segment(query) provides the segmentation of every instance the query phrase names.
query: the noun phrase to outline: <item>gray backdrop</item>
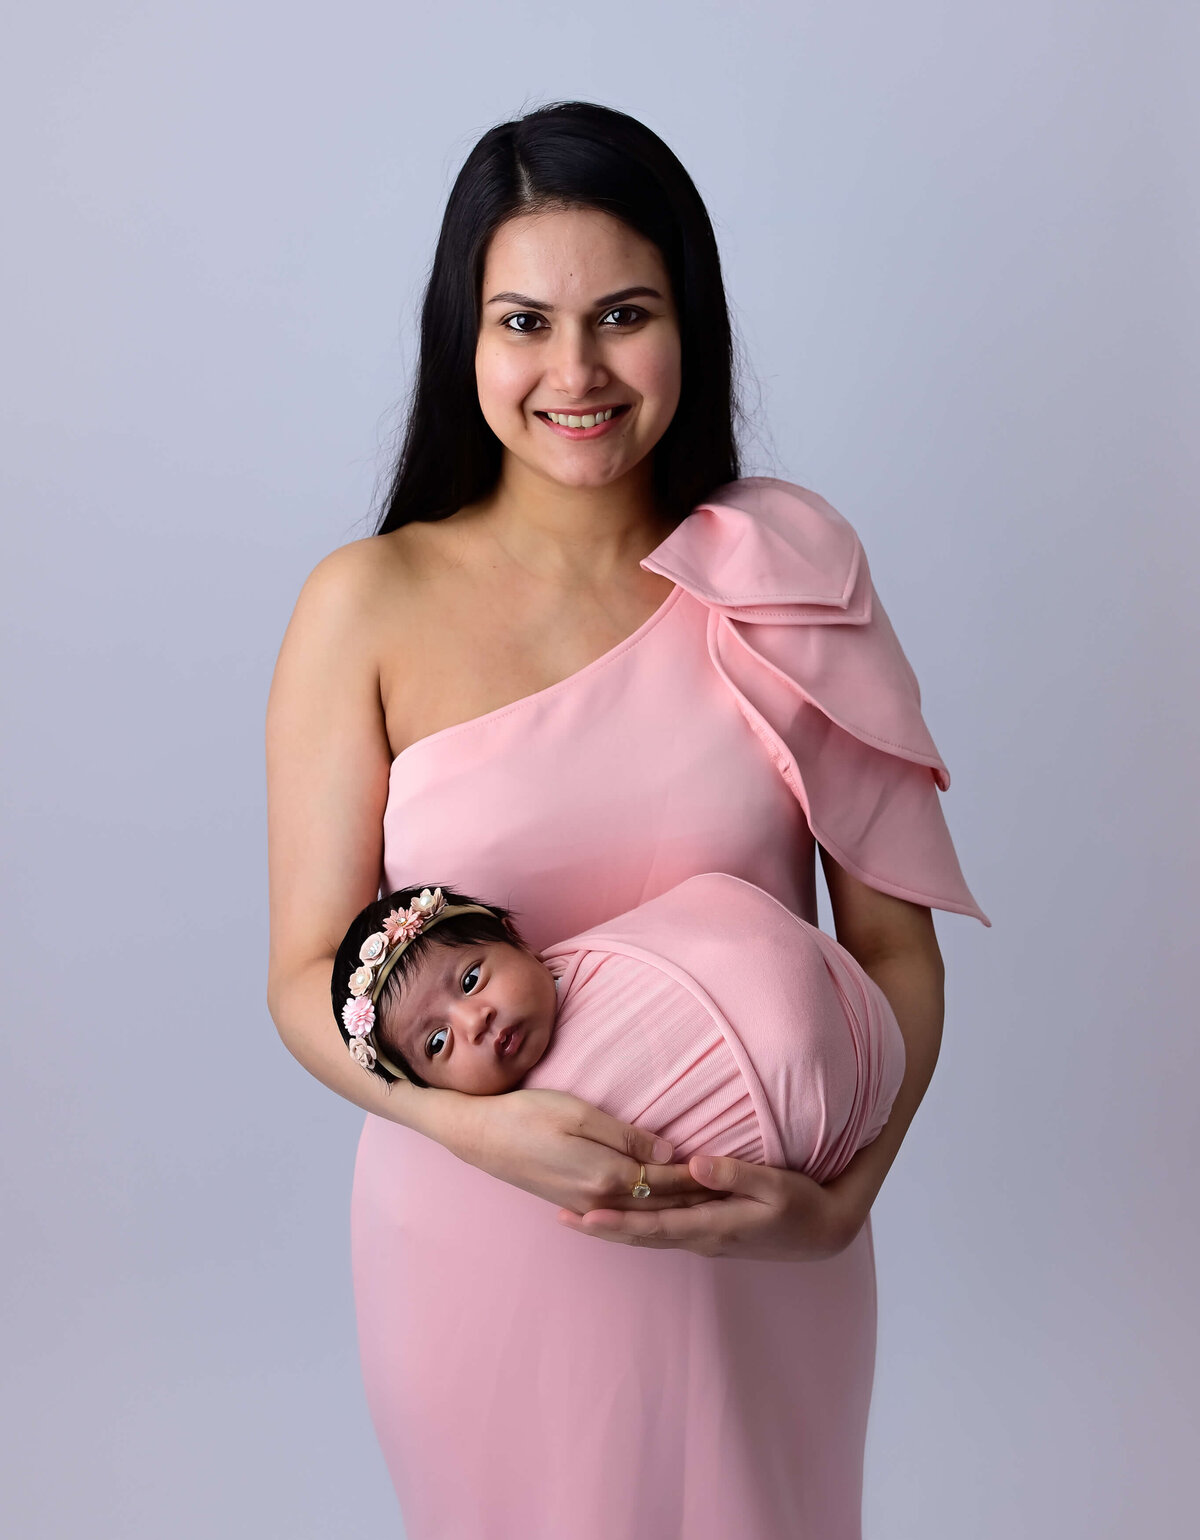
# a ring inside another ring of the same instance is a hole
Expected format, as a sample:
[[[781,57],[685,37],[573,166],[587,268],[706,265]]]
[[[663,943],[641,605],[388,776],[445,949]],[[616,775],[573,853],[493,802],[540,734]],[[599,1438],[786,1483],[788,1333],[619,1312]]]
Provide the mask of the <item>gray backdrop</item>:
[[[275,651],[303,575],[331,547],[363,533],[413,356],[413,313],[449,180],[479,131],[531,104],[579,94],[633,111],[669,139],[709,200],[753,377],[748,466],[816,488],[855,522],[924,690],[929,724],[955,778],[945,805],[968,878],[996,927],[939,919],[950,976],[946,1048],[932,1091],[875,1211],[882,1307],[865,1510],[869,1540],[1081,1540],[1183,1532],[1197,1431],[1195,882],[1197,290],[1193,282],[1195,16],[1167,3],[920,0],[741,6],[657,0],[634,7],[430,4],[51,0],[23,10],[0,97],[13,168],[4,282],[8,827],[4,1071],[6,1534],[130,1540],[397,1536],[400,1522],[360,1395],[347,1256],[347,1198],[360,1115],[309,1079],[279,1046],[266,1012],[262,713]]]

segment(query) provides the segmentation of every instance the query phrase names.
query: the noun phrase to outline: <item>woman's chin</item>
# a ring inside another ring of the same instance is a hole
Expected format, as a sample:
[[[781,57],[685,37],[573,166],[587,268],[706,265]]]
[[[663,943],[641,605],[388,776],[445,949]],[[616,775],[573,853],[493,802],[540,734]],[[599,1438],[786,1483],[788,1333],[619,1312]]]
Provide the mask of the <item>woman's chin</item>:
[[[520,464],[524,471],[539,480],[572,491],[599,491],[613,486],[641,468],[644,473],[647,454],[629,452],[628,446],[619,453],[598,453],[596,448],[565,446],[557,453],[545,454],[520,453],[515,447],[508,447],[508,454]]]
[[[574,491],[599,491],[615,485],[627,475],[631,467],[623,461],[603,466],[597,464],[564,462],[545,465],[538,468],[538,474],[544,479],[560,487]]]

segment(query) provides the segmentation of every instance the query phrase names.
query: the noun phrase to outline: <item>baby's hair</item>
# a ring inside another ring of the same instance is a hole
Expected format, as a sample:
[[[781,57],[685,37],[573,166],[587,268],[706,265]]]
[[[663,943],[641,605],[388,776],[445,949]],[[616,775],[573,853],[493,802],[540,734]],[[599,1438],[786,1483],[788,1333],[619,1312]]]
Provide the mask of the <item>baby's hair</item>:
[[[429,1083],[422,1078],[387,1035],[387,1005],[400,994],[405,980],[411,978],[434,945],[460,948],[497,942],[524,948],[525,944],[508,909],[487,903],[440,884],[447,906],[482,904],[489,912],[458,915],[439,922],[411,940],[388,974],[376,1006],[375,1039],[414,1085],[427,1089]],[[344,1041],[350,1042],[340,1014],[348,996],[350,976],[361,966],[359,951],[367,937],[382,930],[386,918],[394,909],[404,909],[426,888],[435,888],[438,884],[420,884],[390,893],[365,907],[350,924],[336,954],[331,981],[331,997],[334,1016]],[[373,1072],[389,1083],[397,1079],[379,1063]]]

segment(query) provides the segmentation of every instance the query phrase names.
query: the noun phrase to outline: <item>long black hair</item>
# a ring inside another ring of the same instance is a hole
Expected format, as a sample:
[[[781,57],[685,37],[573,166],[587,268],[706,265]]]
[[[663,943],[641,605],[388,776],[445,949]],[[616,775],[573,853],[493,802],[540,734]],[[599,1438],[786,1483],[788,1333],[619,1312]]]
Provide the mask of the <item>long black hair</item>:
[[[503,450],[478,407],[475,372],[483,267],[488,244],[497,227],[515,214],[550,207],[594,207],[618,218],[658,247],[670,276],[681,336],[682,391],[674,418],[653,452],[653,485],[660,513],[676,522],[720,485],[737,478],[732,337],[716,241],[705,205],[684,167],[661,139],[635,118],[600,105],[575,102],[551,105],[489,130],[471,150],[448,199],[422,309],[417,373],[403,442],[375,533],[383,534],[412,521],[441,519],[495,489]]]
[[[522,948],[525,944],[511,912],[502,906],[491,905],[442,884],[441,890],[448,906],[480,905],[491,912],[455,915],[413,938],[389,973],[378,1002],[375,1035],[388,1056],[413,1084],[426,1089],[429,1085],[386,1034],[387,1003],[400,995],[404,981],[413,975],[432,946],[468,947],[490,942],[501,942]],[[334,1017],[344,1042],[350,1042],[341,1014],[349,994],[350,976],[361,966],[360,949],[367,937],[381,931],[388,915],[395,909],[406,909],[428,884],[395,891],[366,905],[350,924],[336,954],[331,979],[331,999]],[[397,1078],[381,1065],[376,1065],[374,1073],[388,1083]]]

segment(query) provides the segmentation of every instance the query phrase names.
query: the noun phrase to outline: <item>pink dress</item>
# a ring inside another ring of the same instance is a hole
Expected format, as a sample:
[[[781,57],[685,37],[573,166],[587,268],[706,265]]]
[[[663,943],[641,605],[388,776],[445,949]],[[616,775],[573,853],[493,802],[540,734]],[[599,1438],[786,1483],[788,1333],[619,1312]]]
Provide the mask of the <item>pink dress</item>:
[[[679,1162],[701,1152],[802,1171],[822,1183],[841,1173],[855,1152],[879,1135],[903,1079],[904,1040],[887,997],[844,947],[757,887],[724,873],[710,873],[691,878],[630,912],[544,950],[540,956],[557,978],[558,1010],[549,1048],[521,1085],[567,1091],[620,1119],[670,1138]]]
[[[721,1259],[610,1244],[562,1229],[549,1204],[470,1167],[424,1136],[368,1115],[359,1148],[351,1212],[355,1294],[366,1395],[411,1540],[858,1540],[862,1463],[875,1348],[875,1282],[870,1226],[839,1256],[821,1263]],[[938,801],[950,779],[921,717],[918,686],[876,595],[854,529],[818,496],[775,480],[738,481],[692,512],[642,564],[677,584],[660,608],[627,640],[556,686],[414,743],[395,759],[385,820],[385,886],[440,881],[514,908],[536,950],[624,914],[694,875],[724,871],[754,884],[815,925],[814,835],[844,868],[879,890],[987,922],[964,883]]]

